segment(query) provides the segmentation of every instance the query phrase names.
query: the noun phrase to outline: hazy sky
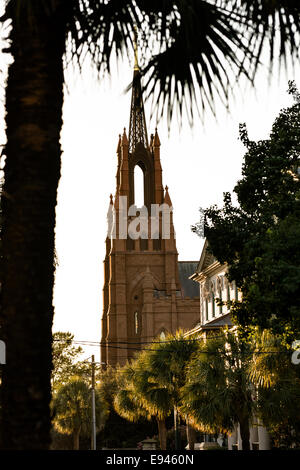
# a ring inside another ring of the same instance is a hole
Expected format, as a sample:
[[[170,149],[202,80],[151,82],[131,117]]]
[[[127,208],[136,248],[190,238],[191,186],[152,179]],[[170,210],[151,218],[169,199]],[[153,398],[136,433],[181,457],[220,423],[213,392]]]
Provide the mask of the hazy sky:
[[[54,296],[55,313],[53,331],[71,331],[77,340],[99,342],[101,337],[103,262],[105,253],[106,219],[110,193],[115,193],[115,177],[117,165],[116,150],[119,135],[125,126],[128,132],[131,93],[123,93],[132,78],[133,64],[124,60],[117,69],[113,66],[111,79],[97,80],[89,63],[85,64],[82,75],[69,66],[65,75],[66,80],[61,141],[63,151],[61,177],[58,194],[56,234],[56,247],[59,264],[57,268]],[[266,67],[262,67],[257,77],[255,91],[248,83],[235,88],[235,100],[231,100],[229,115],[220,102],[217,106],[217,121],[208,111],[203,125],[196,119],[192,131],[184,118],[181,132],[175,118],[169,135],[165,119],[157,125],[161,143],[161,157],[163,172],[163,184],[168,186],[174,210],[174,219],[179,260],[199,260],[202,242],[189,228],[198,219],[198,207],[206,207],[212,204],[221,204],[223,191],[231,191],[241,174],[241,167],[245,150],[238,138],[238,124],[246,121],[250,138],[255,140],[267,138],[274,120],[281,108],[288,106],[293,102],[286,92],[289,80],[299,75],[299,65],[294,72],[282,73],[280,77],[276,68],[269,83]],[[145,107],[149,136],[156,127],[155,121],[149,122],[149,107],[146,102]],[[99,361],[99,345],[85,349],[86,356],[94,354]],[[5,70],[5,59],[0,55],[0,69]],[[3,123],[4,106],[2,102],[0,117]],[[1,143],[5,141],[2,124]]]
[[[110,193],[115,193],[115,177],[117,165],[116,152],[118,137],[125,126],[128,131],[131,94],[123,92],[132,77],[132,64],[124,61],[109,79],[98,81],[87,63],[81,78],[69,68],[66,74],[66,85],[64,111],[64,122],[61,141],[63,149],[62,164],[62,176],[60,181],[58,197],[56,239],[59,264],[56,275],[54,330],[71,330],[79,340],[100,341],[100,322],[102,310],[103,259],[105,254],[106,216]],[[199,260],[202,241],[190,231],[190,226],[197,221],[198,208],[221,203],[223,192],[232,190],[241,173],[244,149],[238,138],[238,124],[246,121],[251,139],[267,138],[274,120],[281,108],[291,104],[291,99],[286,93],[288,79],[292,79],[296,73],[274,73],[269,84],[267,70],[263,68],[257,77],[255,91],[248,85],[237,88],[228,114],[220,103],[217,107],[217,120],[207,111],[204,126],[197,119],[192,131],[185,118],[181,132],[175,119],[169,135],[165,119],[157,125],[161,142],[161,156],[163,172],[163,184],[168,186],[174,209],[174,219],[180,260]],[[148,135],[153,132],[156,125],[154,121],[149,123],[149,105],[145,104]],[[98,347],[87,349],[98,357]]]

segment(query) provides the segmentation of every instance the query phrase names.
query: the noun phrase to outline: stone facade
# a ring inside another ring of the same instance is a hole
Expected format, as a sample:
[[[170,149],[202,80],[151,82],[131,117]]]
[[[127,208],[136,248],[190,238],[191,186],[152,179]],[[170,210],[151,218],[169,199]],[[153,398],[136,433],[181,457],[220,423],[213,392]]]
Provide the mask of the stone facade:
[[[109,210],[109,231],[106,240],[106,253],[104,263],[104,278],[101,353],[101,361],[111,366],[122,365],[144,346],[156,337],[164,337],[168,332],[174,333],[180,328],[188,330],[199,322],[199,295],[194,283],[189,278],[197,266],[197,262],[179,262],[173,223],[173,210],[168,188],[163,189],[160,155],[160,142],[157,130],[151,136],[149,145],[148,141],[138,67],[135,67],[133,83],[129,133],[128,138],[125,130],[119,137],[117,149],[117,166],[115,198],[111,196]],[[134,239],[129,235],[129,227],[136,217],[132,215],[132,210],[137,214],[144,214],[143,209],[135,207],[135,166],[141,167],[144,179],[144,207],[147,214],[140,225],[140,233],[138,238]],[[151,234],[153,223],[152,205],[169,208],[169,235],[164,236],[164,212],[159,212],[157,231]],[[124,226],[127,232],[124,237]],[[124,200],[126,205],[124,212]]]

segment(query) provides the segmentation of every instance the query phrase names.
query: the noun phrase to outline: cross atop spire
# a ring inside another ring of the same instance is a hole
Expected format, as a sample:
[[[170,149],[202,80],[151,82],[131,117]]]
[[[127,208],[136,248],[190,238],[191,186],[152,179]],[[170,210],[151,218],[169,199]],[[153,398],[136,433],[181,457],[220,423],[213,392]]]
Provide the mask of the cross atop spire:
[[[135,151],[137,144],[141,143],[145,148],[148,148],[148,140],[143,101],[142,96],[140,71],[138,62],[137,43],[137,32],[135,29],[134,40],[134,54],[135,60],[132,87],[131,109],[130,113],[129,136],[129,152],[132,153]]]

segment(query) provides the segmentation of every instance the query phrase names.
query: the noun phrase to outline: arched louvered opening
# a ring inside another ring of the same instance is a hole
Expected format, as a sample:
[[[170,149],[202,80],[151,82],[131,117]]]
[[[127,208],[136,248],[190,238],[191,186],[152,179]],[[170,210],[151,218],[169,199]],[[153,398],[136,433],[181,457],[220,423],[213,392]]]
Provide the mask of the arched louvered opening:
[[[134,204],[139,208],[140,208],[145,205],[144,204],[144,196],[145,192],[144,187],[144,172],[140,165],[138,164],[137,164],[134,169]]]

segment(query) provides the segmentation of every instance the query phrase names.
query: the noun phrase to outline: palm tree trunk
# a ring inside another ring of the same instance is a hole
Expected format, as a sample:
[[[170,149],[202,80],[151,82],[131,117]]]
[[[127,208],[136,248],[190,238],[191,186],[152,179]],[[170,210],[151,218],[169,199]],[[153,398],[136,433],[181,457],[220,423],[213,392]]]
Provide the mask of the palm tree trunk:
[[[186,425],[187,441],[189,446],[189,450],[194,450],[194,446],[196,441],[196,434],[195,430],[191,425],[187,419],[186,421]]]
[[[175,450],[179,450],[180,448],[180,440],[179,423],[179,418],[178,411],[176,406],[174,406],[174,438]]]
[[[240,429],[240,433],[242,442],[242,449],[243,451],[247,451],[250,450],[250,436],[249,421],[249,417],[247,416],[243,417],[239,420]]]
[[[52,340],[51,330],[53,317],[52,296],[54,277],[54,240],[55,212],[57,188],[60,175],[60,161],[61,151],[59,141],[62,122],[63,87],[63,71],[62,58],[65,48],[65,28],[63,19],[46,13],[37,2],[32,2],[32,8],[19,11],[14,0],[8,3],[8,17],[12,18],[11,49],[14,61],[9,70],[6,93],[6,117],[7,135],[5,177],[2,199],[2,249],[1,336],[6,343],[7,363],[3,370],[2,397],[2,446],[6,449],[48,449],[50,442],[50,378],[52,366],[51,352]]]
[[[73,435],[73,450],[79,450],[80,444],[79,437],[80,439],[80,429],[76,429],[78,430],[74,430]]]
[[[158,429],[158,433],[160,445],[160,449],[162,450],[166,450],[167,448],[167,433],[165,420],[161,420],[157,418]]]

